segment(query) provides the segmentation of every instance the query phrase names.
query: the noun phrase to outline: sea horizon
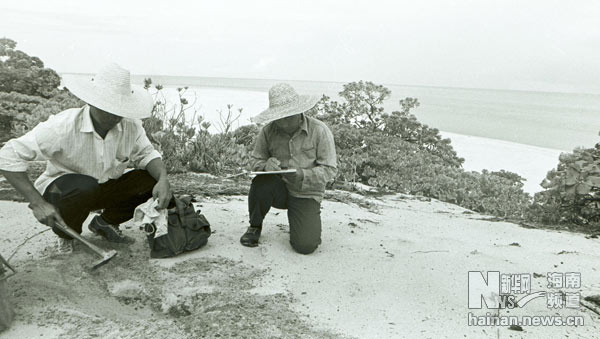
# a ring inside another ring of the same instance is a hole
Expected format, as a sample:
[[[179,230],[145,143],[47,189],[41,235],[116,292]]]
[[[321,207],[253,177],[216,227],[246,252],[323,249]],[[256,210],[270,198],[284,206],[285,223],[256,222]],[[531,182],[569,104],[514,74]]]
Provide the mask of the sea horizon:
[[[593,147],[598,140],[597,118],[600,114],[600,95],[588,93],[575,93],[466,88],[432,86],[381,84],[391,90],[391,96],[382,104],[388,113],[401,109],[399,101],[407,97],[418,98],[420,105],[411,111],[419,121],[439,130],[458,134],[507,141],[550,149],[570,151],[577,147]],[[244,108],[239,124],[250,124],[249,117],[258,114],[268,106],[268,89],[277,82],[289,82],[300,94],[327,95],[333,100],[340,100],[339,94],[345,83],[339,82],[269,79],[233,78],[162,75],[132,75],[132,82],[142,85],[145,78],[151,78],[154,85],[161,84],[170,102],[177,102],[177,87],[188,87],[186,98],[197,101],[198,112],[210,121],[218,121],[218,111],[226,111],[228,103],[234,105],[234,109]],[[65,76],[91,76],[89,73],[66,73],[59,73]]]
[[[143,83],[144,78],[149,78],[153,80],[153,84],[156,84],[154,78],[162,79],[169,78],[196,78],[217,80],[222,79],[232,80],[253,81],[285,82],[289,81],[294,82],[308,82],[334,84],[339,84],[343,85],[351,82],[366,81],[372,82],[379,85],[388,86],[416,87],[444,89],[469,90],[478,91],[494,91],[517,92],[535,93],[544,94],[586,95],[595,96],[600,96],[600,93],[557,90],[541,90],[519,89],[484,87],[466,87],[446,85],[404,84],[400,83],[379,82],[371,80],[351,80],[347,81],[296,79],[272,78],[231,77],[202,76],[190,75],[178,75],[156,74],[149,75],[141,74],[131,74],[132,79],[135,79],[134,83]],[[59,75],[91,76],[95,73],[77,72],[58,72]]]

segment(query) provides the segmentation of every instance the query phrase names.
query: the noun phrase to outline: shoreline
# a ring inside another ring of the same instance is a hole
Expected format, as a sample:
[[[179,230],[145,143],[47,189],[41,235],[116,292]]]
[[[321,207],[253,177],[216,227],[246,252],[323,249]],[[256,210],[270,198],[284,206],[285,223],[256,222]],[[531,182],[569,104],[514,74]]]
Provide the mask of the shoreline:
[[[408,97],[418,98],[420,106],[411,112],[416,115],[419,121],[437,129],[461,134],[488,137],[529,145],[554,149],[571,150],[579,146],[592,146],[598,142],[598,131],[595,126],[600,105],[600,95],[580,93],[565,93],[497,90],[493,89],[460,88],[431,86],[416,86],[392,84],[382,84],[392,92],[382,105],[388,113],[401,108],[398,101]],[[198,101],[195,108],[201,113],[209,118],[215,115],[217,110],[225,111],[228,103],[244,109],[239,125],[246,124],[248,117],[259,113],[268,107],[268,90],[273,84],[284,80],[269,79],[241,79],[227,78],[153,75],[154,84],[162,84],[167,97],[177,99],[176,88],[185,86],[189,88],[186,99],[197,97]],[[339,101],[339,93],[343,88],[343,83],[335,82],[285,80],[294,86],[299,94],[324,95]],[[144,77],[134,74],[134,81],[141,85]],[[70,73],[62,73],[66,77],[80,77],[86,75]]]
[[[465,159],[463,168],[468,171],[480,171],[483,169],[494,171],[505,170],[517,173],[526,180],[523,187],[524,191],[531,194],[544,190],[539,184],[546,176],[547,172],[556,167],[559,161],[558,157],[565,151],[517,143],[503,140],[458,134],[444,131],[439,132],[445,138],[450,138],[453,147],[459,156]]]

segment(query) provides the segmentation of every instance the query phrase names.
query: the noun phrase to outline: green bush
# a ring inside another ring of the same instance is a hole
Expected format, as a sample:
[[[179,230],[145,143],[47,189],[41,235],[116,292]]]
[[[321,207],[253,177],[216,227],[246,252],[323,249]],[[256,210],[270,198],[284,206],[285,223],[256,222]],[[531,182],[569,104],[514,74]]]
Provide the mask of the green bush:
[[[38,123],[46,120],[50,115],[58,113],[68,108],[79,107],[85,104],[67,91],[55,91],[55,96],[48,99],[42,97],[23,94],[14,92],[8,93],[0,93],[0,142],[4,142],[12,138],[20,136],[35,127]]]
[[[60,84],[60,78],[54,70],[45,67],[42,61],[36,57],[32,57],[21,51],[16,49],[17,42],[6,38],[0,38],[0,92],[8,93],[13,92],[46,98],[54,96],[57,88]]]
[[[354,134],[358,131],[377,134],[401,139],[416,146],[420,149],[443,159],[448,166],[461,167],[465,159],[459,158],[450,143],[450,139],[443,139],[436,128],[430,128],[424,124],[420,123],[410,110],[420,105],[416,98],[407,98],[400,101],[401,111],[395,111],[390,114],[384,112],[383,103],[391,93],[387,88],[373,83],[360,81],[347,84],[343,86],[343,90],[339,94],[346,102],[340,103],[325,96],[321,99],[316,108],[308,113],[327,123],[331,127],[342,126],[352,128],[350,134]],[[341,148],[355,147],[362,142],[357,135],[345,135],[335,139]],[[345,140],[348,136],[353,140]]]
[[[514,173],[504,171],[498,172],[465,172],[462,168],[463,159],[458,157],[449,139],[443,139],[437,130],[419,122],[410,110],[420,105],[417,99],[409,98],[400,101],[401,109],[390,114],[385,112],[382,106],[383,102],[390,94],[389,90],[382,86],[363,81],[344,85],[344,90],[338,94],[346,101],[341,103],[324,96],[315,109],[308,113],[326,122],[330,127],[334,135],[338,157],[338,181],[347,182],[358,182],[390,191],[426,196],[453,203],[480,212],[503,217],[522,217],[531,197],[523,191],[523,178]]]
[[[4,142],[12,138],[20,136],[22,133],[23,127],[16,127],[25,123],[27,115],[28,115],[42,102],[47,100],[41,97],[22,94],[14,92],[8,93],[0,92],[0,142]]]
[[[571,153],[561,153],[557,167],[548,172],[545,180],[541,184],[546,190],[535,194],[533,203],[528,210],[528,219],[535,221],[556,224],[560,223],[584,226],[590,229],[600,229],[600,143],[593,148],[577,148]]]
[[[245,125],[238,128],[232,133],[235,139],[237,144],[242,144],[251,152],[253,148],[255,141],[259,131],[259,127],[254,124],[249,125]]]
[[[178,88],[179,104],[170,108],[162,93],[163,87],[156,84],[154,96],[155,104],[150,118],[144,120],[144,126],[150,139],[163,154],[163,160],[169,172],[175,173],[188,171],[210,173],[215,175],[232,174],[246,169],[248,165],[254,138],[253,131],[257,131],[256,127],[242,127],[235,131],[231,129],[237,118],[232,110],[233,106],[229,104],[227,113],[221,113],[221,133],[212,134],[207,130],[212,126],[194,111],[190,120],[185,118],[193,107],[184,97],[188,88]],[[151,88],[152,83],[151,79],[145,79],[145,89]]]
[[[66,109],[83,105],[81,101],[65,90],[59,90],[60,78],[55,71],[44,67],[43,61],[36,57],[31,57],[25,53],[16,49],[16,42],[5,38],[0,40],[0,142],[4,142],[12,138],[20,136],[37,125],[40,121],[45,121],[49,115],[54,114]]]

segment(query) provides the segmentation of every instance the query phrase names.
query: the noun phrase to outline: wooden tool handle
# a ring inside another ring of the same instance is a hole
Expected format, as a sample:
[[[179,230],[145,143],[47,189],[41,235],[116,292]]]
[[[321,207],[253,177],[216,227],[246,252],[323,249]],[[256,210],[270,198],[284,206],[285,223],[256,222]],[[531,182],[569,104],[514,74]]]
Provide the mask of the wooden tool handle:
[[[78,240],[83,243],[100,256],[104,257],[109,253],[105,251],[87,240],[68,226],[63,224],[60,222],[56,222],[55,225],[57,228],[66,233],[70,236]]]

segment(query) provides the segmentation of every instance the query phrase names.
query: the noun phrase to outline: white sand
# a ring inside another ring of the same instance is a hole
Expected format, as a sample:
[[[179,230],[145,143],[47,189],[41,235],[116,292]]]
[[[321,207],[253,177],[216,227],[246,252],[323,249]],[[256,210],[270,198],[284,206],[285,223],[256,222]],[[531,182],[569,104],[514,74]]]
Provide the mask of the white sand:
[[[246,197],[205,199],[200,206],[216,231],[205,248],[173,259],[149,260],[142,249],[143,237],[138,231],[128,230],[128,234],[136,237],[141,251],[122,252],[116,260],[106,265],[94,280],[96,285],[114,287],[111,280],[125,281],[136,278],[121,266],[135,260],[144,265],[169,268],[178,263],[211,263],[208,270],[202,269],[191,275],[173,275],[169,283],[205,290],[198,297],[218,298],[227,288],[227,278],[221,274],[220,257],[236,263],[228,274],[236,276],[248,266],[265,272],[250,292],[260,296],[286,295],[293,298],[290,307],[314,328],[327,330],[353,337],[366,338],[554,338],[567,336],[571,338],[595,338],[600,328],[600,317],[586,309],[574,310],[548,310],[544,297],[516,310],[502,310],[501,315],[582,315],[585,321],[584,327],[525,327],[525,332],[515,332],[503,327],[467,327],[468,271],[498,271],[510,273],[582,272],[582,287],[578,290],[583,296],[600,293],[600,272],[596,269],[600,254],[600,239],[586,239],[583,235],[522,228],[514,224],[485,221],[478,214],[465,214],[463,208],[435,201],[427,202],[399,195],[370,201],[378,205],[377,214],[352,204],[327,201],[323,203],[323,244],[313,255],[305,256],[294,253],[290,246],[285,211],[274,210],[267,218],[259,248],[247,248],[239,245],[239,237],[246,227]],[[64,300],[48,295],[36,300],[35,290],[55,286],[87,277],[87,273],[74,271],[68,267],[91,260],[91,254],[79,251],[72,258],[50,257],[41,265],[31,265],[45,257],[42,248],[51,241],[51,234],[45,233],[22,249],[13,261],[18,269],[27,264],[29,281],[11,280],[20,285],[18,320],[11,331],[3,334],[0,338],[38,337],[44,332],[44,338],[65,337],[61,329],[74,322],[81,333],[139,338],[156,333],[150,322],[144,325],[141,311],[133,311],[120,321],[112,319],[126,309],[107,292],[92,295],[93,290],[78,290],[77,283],[68,294],[74,309],[65,312]],[[39,230],[25,204],[0,201],[1,224],[11,231],[3,236],[2,252],[7,255],[26,236]],[[54,275],[41,275],[47,265],[62,267],[60,282]],[[532,280],[532,290],[548,290],[545,276]],[[67,316],[59,323],[52,316],[57,308]],[[178,319],[179,323],[206,316],[200,313]],[[160,326],[168,325],[169,320],[158,317],[153,321]],[[88,299],[93,301],[96,312],[84,307]],[[174,298],[168,294],[163,296],[163,303]],[[255,326],[278,326],[264,323]],[[174,330],[173,338],[182,334]],[[49,325],[44,319],[54,319]]]
[[[441,132],[444,138],[450,138],[452,141],[452,145],[460,157],[466,159],[463,166],[465,170],[472,171],[480,171],[484,169],[495,171],[504,169],[518,174],[526,179],[524,186],[524,191],[534,193],[544,189],[539,185],[546,176],[547,172],[556,167],[558,163],[558,156],[564,151],[521,144],[517,143],[494,139],[463,135],[447,132]]]

